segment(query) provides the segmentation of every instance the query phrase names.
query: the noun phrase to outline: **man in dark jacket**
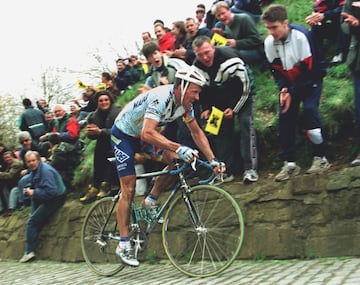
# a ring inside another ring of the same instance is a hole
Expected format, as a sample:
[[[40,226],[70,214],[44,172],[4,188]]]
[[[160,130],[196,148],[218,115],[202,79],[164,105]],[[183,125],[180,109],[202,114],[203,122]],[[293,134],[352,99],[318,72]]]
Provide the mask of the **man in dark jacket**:
[[[196,57],[194,64],[207,80],[207,84],[203,89],[200,95],[200,103],[202,108],[201,119],[209,120],[212,112],[212,107],[215,107],[223,112],[223,118],[219,128],[218,134],[215,134],[209,138],[215,153],[218,158],[226,163],[227,172],[223,182],[231,182],[234,178],[235,165],[234,156],[234,144],[233,140],[234,130],[234,120],[236,116],[240,127],[240,152],[243,162],[243,182],[246,183],[256,182],[258,180],[257,167],[257,157],[256,134],[253,118],[253,109],[255,97],[255,89],[254,80],[251,70],[239,56],[239,53],[234,49],[230,47],[216,47],[211,43],[210,38],[203,36],[198,36],[193,43],[193,47]],[[214,181],[214,183],[219,183],[222,181]]]
[[[49,138],[50,143],[58,145],[53,148],[52,154],[49,159],[51,164],[56,170],[60,172],[69,191],[70,189],[75,167],[80,163],[81,153],[79,153],[80,149],[80,142],[79,138],[80,132],[80,128],[78,122],[76,118],[70,116],[66,111],[64,105],[58,104],[54,106],[53,110],[58,121],[58,132],[53,132]]]
[[[25,254],[20,260],[22,263],[30,261],[35,258],[35,250],[38,237],[41,229],[48,220],[49,217],[53,214],[64,204],[66,196],[65,195],[66,188],[59,173],[50,165],[41,161],[39,153],[34,151],[28,151],[25,156],[26,163],[30,170],[30,177],[31,185],[30,185],[24,189],[25,195],[31,197],[31,213],[26,226],[26,237]]]
[[[14,158],[12,151],[6,151],[3,155],[3,159],[6,165],[5,171],[0,172],[0,212],[4,212],[7,210],[9,202],[9,193],[12,188],[16,186],[20,177],[20,173],[23,168],[23,163],[19,160]]]
[[[125,63],[124,60],[120,59],[119,58],[116,62],[117,69],[117,73],[114,79],[114,81],[118,89],[122,92],[125,90],[132,84],[133,80],[132,76]]]
[[[114,156],[110,141],[110,135],[112,126],[114,121],[121,109],[115,105],[111,94],[107,91],[101,91],[96,94],[95,98],[98,106],[95,112],[91,113],[87,119],[88,123],[86,129],[88,138],[96,140],[96,144],[94,153],[93,168],[94,166],[93,181],[93,185],[89,187],[87,194],[80,198],[80,202],[90,202],[97,198],[101,198],[105,196],[110,189],[111,185],[117,185],[118,183],[115,165],[106,159]]]
[[[41,110],[37,109],[34,108],[30,99],[26,98],[22,101],[22,102],[25,109],[20,118],[20,127],[19,125],[20,130],[25,131],[29,131],[33,140],[36,145],[39,141],[39,137],[45,134],[45,123],[44,114]]]

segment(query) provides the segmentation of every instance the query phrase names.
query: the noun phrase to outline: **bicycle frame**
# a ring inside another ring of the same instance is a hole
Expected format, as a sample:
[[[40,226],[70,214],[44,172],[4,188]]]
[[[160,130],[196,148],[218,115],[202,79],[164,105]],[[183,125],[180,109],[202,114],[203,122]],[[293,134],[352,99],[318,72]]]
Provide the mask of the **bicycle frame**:
[[[174,186],[169,195],[163,204],[158,210],[154,216],[150,217],[148,212],[141,206],[137,207],[136,203],[133,200],[131,208],[131,214],[134,222],[131,226],[133,232],[140,233],[141,229],[140,222],[144,220],[147,224],[145,231],[145,236],[148,237],[157,223],[158,223],[166,211],[180,189],[182,190],[183,199],[190,214],[192,222],[196,228],[200,227],[199,219],[189,198],[190,187],[186,181],[184,174],[185,169],[189,168],[190,164],[184,163],[180,164],[182,160],[175,160],[174,163],[175,169],[157,171],[136,175],[136,179],[150,178],[165,175],[178,175],[178,182]],[[195,170],[195,164],[199,165],[212,170],[214,168],[209,163],[199,159],[196,159],[191,165]],[[114,198],[114,205],[103,227],[103,231],[104,231],[110,219],[110,217],[115,207],[120,196],[121,188],[118,194]],[[214,179],[215,174],[213,173],[206,179],[198,181],[198,184],[206,184]],[[118,237],[110,237],[114,239],[118,239]]]

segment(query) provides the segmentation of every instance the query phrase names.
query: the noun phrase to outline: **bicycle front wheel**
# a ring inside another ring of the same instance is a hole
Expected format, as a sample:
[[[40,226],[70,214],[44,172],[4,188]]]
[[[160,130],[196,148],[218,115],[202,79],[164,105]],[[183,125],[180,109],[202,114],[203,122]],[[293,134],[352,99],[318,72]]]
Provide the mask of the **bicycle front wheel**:
[[[244,222],[240,207],[234,198],[224,190],[218,187],[210,185],[199,185],[192,188],[189,196],[190,210],[188,210],[182,196],[177,196],[170,206],[165,216],[162,231],[163,245],[166,253],[172,264],[183,273],[189,276],[196,277],[206,277],[216,275],[229,267],[238,255],[242,245],[244,236]],[[192,211],[198,221],[195,225],[189,211]]]
[[[115,254],[115,250],[118,243],[119,234],[117,229],[116,216],[116,204],[114,208],[114,201],[112,197],[106,197],[96,202],[91,207],[84,221],[81,233],[81,245],[83,256],[87,264],[92,271],[99,275],[106,276],[111,276],[122,270],[124,266],[119,257]],[[105,222],[109,219],[107,223]]]

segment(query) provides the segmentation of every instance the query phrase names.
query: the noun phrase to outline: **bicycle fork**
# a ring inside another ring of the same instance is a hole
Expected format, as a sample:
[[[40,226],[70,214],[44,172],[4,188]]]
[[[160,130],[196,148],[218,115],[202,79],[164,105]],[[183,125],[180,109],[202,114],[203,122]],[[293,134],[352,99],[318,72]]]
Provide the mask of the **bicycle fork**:
[[[195,206],[192,200],[191,201],[190,193],[192,192],[184,190],[182,196],[183,194],[183,199],[187,209],[190,216],[190,218],[193,224],[195,229],[199,234],[202,233],[206,232],[206,228],[203,225],[199,216],[198,211]]]

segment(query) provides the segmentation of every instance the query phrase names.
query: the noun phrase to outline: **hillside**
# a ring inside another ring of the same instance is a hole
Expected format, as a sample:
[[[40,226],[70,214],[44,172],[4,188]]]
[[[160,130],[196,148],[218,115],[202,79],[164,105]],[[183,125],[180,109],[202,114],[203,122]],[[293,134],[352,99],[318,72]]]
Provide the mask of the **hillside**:
[[[328,137],[328,158],[332,165],[331,171],[347,166],[355,156],[358,151],[354,142],[353,86],[347,66],[343,63],[337,66],[330,67],[324,80],[324,87],[321,100],[320,111]],[[278,91],[270,72],[253,69],[257,91],[254,116],[257,132],[259,171],[262,179],[271,178],[281,167],[282,163],[278,158],[279,147],[278,138]],[[290,22],[303,25],[308,28],[303,19],[312,11],[313,0],[297,1],[280,0],[272,2],[286,5]],[[82,188],[91,181],[93,142],[88,141],[88,145],[85,154],[85,158],[76,172],[74,183]],[[299,127],[297,136],[298,162],[304,172],[310,165],[312,158],[310,145]],[[137,94],[138,83],[120,97],[117,103],[122,106]],[[233,152],[238,162],[238,175],[242,172],[238,146]],[[326,56],[329,60],[332,56],[332,46],[329,42]],[[260,21],[259,27],[264,37],[268,34]],[[238,131],[234,135],[234,140],[239,142]]]

